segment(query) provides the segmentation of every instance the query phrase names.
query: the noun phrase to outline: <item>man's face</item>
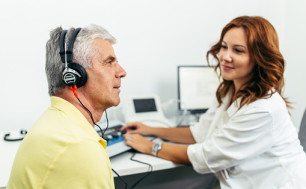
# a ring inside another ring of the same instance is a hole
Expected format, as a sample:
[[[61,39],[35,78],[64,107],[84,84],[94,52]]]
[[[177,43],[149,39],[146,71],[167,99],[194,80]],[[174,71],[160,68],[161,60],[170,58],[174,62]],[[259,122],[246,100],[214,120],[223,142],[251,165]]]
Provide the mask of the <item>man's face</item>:
[[[125,70],[119,65],[115,54],[112,46],[107,40],[95,39],[92,44],[94,49],[96,49],[98,53],[93,57],[92,62],[92,68],[85,69],[88,75],[88,79],[84,87],[84,94],[86,98],[92,105],[96,110],[101,109],[106,109],[112,106],[117,106],[120,102],[120,97],[119,97],[121,82],[121,78],[126,76]]]

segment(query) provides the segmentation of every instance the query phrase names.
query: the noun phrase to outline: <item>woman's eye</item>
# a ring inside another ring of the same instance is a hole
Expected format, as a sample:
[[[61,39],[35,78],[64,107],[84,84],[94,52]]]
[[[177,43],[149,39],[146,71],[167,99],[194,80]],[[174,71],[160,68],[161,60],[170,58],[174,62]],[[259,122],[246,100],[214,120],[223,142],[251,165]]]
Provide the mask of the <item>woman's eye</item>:
[[[223,45],[221,45],[221,48],[226,49],[227,49],[227,46]]]
[[[244,52],[243,51],[239,49],[235,49],[236,52],[240,53]]]

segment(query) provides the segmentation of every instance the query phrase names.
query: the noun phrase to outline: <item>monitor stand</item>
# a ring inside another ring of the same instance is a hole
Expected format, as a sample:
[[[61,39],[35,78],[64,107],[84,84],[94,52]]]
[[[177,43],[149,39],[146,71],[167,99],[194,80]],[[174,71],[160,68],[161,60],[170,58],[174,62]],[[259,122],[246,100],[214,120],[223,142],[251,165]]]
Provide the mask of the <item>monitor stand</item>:
[[[199,122],[200,116],[208,110],[209,109],[203,109],[199,110],[190,110],[190,114],[194,115],[196,118],[197,122]]]

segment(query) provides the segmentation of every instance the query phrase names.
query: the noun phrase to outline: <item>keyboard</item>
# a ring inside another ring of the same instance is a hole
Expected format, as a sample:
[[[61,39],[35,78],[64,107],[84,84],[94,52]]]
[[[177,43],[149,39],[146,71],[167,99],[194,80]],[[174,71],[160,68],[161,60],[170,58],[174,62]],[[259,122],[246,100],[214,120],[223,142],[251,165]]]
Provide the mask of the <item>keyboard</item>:
[[[129,150],[132,149],[131,147],[126,145],[125,143],[125,139],[123,136],[125,133],[125,131],[121,132],[120,129],[123,125],[119,124],[120,125],[115,125],[111,126],[105,131],[103,139],[104,138],[107,142],[107,147],[106,147],[108,154],[110,158],[117,155]],[[157,137],[154,137],[146,136],[147,139],[152,140]],[[97,131],[100,135],[101,135],[101,131]]]

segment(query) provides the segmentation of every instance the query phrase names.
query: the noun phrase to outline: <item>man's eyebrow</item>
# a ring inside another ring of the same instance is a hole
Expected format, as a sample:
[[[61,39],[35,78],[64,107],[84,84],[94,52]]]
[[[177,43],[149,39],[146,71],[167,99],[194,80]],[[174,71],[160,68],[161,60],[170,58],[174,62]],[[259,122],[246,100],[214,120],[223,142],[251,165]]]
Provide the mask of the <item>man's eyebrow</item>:
[[[111,56],[109,56],[103,61],[111,60],[112,61],[116,60],[116,57],[109,55]]]

